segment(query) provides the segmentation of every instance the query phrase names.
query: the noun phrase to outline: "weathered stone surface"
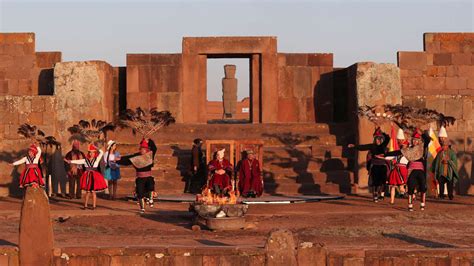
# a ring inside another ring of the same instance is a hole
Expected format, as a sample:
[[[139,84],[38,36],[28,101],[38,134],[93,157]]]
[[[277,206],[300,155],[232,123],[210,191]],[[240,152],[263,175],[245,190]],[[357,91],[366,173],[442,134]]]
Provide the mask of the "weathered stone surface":
[[[266,265],[271,266],[275,266],[286,265],[290,266],[294,265],[298,265],[297,256],[297,241],[295,237],[291,231],[282,229],[280,229],[271,232],[268,238],[265,246],[266,254]]]
[[[47,196],[45,192],[42,188],[38,188],[28,187],[23,202],[21,212],[19,238],[20,260],[21,265],[49,265],[52,263],[53,249],[53,231],[50,214],[50,210]]]
[[[54,68],[55,86],[55,93],[57,101],[57,108],[61,111],[57,113],[57,129],[60,139],[68,135],[66,128],[78,122],[77,117],[81,117],[81,119],[98,119],[111,121],[113,117],[113,97],[109,97],[112,93],[113,71],[112,67],[105,62],[99,61],[89,61],[85,62],[69,62],[57,63]]]

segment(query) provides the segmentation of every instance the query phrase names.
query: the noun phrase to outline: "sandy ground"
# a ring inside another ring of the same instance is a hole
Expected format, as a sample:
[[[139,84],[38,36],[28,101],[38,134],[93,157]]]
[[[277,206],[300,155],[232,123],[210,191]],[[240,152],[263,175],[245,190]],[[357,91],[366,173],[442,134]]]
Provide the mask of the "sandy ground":
[[[270,231],[276,228],[287,228],[295,232],[301,241],[307,241],[333,248],[360,247],[381,248],[457,248],[474,247],[474,197],[456,197],[454,201],[429,199],[425,212],[420,211],[417,203],[414,213],[406,211],[406,200],[399,199],[394,206],[387,202],[373,203],[368,196],[349,196],[344,199],[318,202],[281,205],[251,205],[246,216],[247,228],[238,231],[214,232],[208,230],[192,231],[192,214],[188,212],[189,204],[181,203],[159,203],[144,215],[138,215],[135,202],[121,201],[111,201],[99,199],[97,210],[80,210],[81,202],[77,200],[51,199],[51,205],[55,238],[55,245],[59,247],[74,246],[255,246],[260,247],[264,245],[266,237]],[[18,229],[21,200],[12,198],[0,199],[0,245],[16,245],[18,241]],[[58,217],[71,217],[64,222],[59,222]]]

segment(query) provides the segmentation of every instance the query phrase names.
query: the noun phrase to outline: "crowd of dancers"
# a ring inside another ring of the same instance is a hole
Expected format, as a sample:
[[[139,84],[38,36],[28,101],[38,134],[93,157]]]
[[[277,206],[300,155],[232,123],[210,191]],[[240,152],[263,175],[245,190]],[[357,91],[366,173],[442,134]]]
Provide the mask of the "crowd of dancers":
[[[438,197],[442,200],[445,196],[445,186],[446,184],[449,199],[453,200],[454,196],[453,192],[455,183],[459,177],[457,170],[457,157],[449,142],[448,136],[445,128],[441,127],[438,135],[440,146],[435,152],[434,160],[429,166],[427,159],[429,153],[428,148],[431,142],[437,141],[430,136],[429,131],[423,132],[416,128],[411,137],[411,141],[407,140],[402,129],[399,129],[396,135],[396,140],[392,138],[378,127],[373,134],[373,143],[362,145],[349,144],[348,148],[354,148],[361,151],[368,151],[367,160],[367,169],[369,173],[369,185],[373,191],[373,201],[376,202],[384,198],[387,186],[389,188],[390,198],[390,203],[394,204],[395,196],[397,192],[408,199],[408,211],[414,211],[413,204],[416,198],[416,193],[420,193],[420,210],[425,210],[426,206],[426,194],[428,187],[428,175],[433,175],[434,179],[439,185]]]

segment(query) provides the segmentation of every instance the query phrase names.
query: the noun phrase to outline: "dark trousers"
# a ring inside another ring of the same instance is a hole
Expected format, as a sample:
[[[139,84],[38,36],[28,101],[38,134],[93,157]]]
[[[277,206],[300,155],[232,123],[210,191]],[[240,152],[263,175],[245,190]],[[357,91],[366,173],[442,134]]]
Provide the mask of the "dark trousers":
[[[445,188],[445,184],[447,184],[448,196],[451,200],[453,198],[454,180],[455,179],[451,179],[450,182],[445,176],[441,176],[438,178],[439,184],[440,194],[440,198],[443,198],[444,196]]]
[[[74,175],[70,174],[68,177],[69,185],[69,196],[72,197],[81,198],[81,192],[80,179],[81,175]]]
[[[413,196],[415,189],[419,192],[424,193],[427,191],[426,174],[423,170],[417,170],[412,170],[408,178],[407,184],[408,190],[408,194]]]
[[[151,177],[138,178],[137,176],[136,181],[136,194],[138,199],[140,199],[145,198],[150,196],[150,192],[153,192],[155,189],[155,185],[154,178],[150,176]]]

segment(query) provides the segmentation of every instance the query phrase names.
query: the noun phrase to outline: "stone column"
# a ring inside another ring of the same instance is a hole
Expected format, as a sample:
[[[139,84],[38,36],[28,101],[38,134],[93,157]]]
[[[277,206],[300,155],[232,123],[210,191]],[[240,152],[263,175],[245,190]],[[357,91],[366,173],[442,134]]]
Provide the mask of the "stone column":
[[[230,119],[234,118],[236,113],[237,97],[237,80],[235,77],[236,69],[236,65],[224,65],[225,74],[225,78],[222,79],[223,104],[224,108],[224,119]]]
[[[355,104],[350,105],[354,115],[357,111],[357,108],[361,106],[369,106],[389,104],[402,104],[400,73],[399,68],[393,64],[378,64],[370,62],[363,62],[357,63],[349,67],[349,73],[350,95],[355,98]],[[353,122],[355,123],[352,127],[357,129],[356,140],[359,144],[373,143],[373,139],[372,135],[375,128],[375,125],[366,119],[354,117]],[[356,163],[354,171],[358,181],[358,192],[368,192],[368,173],[366,169],[366,161],[367,151],[356,153]],[[383,125],[383,130],[389,134],[390,125]]]

